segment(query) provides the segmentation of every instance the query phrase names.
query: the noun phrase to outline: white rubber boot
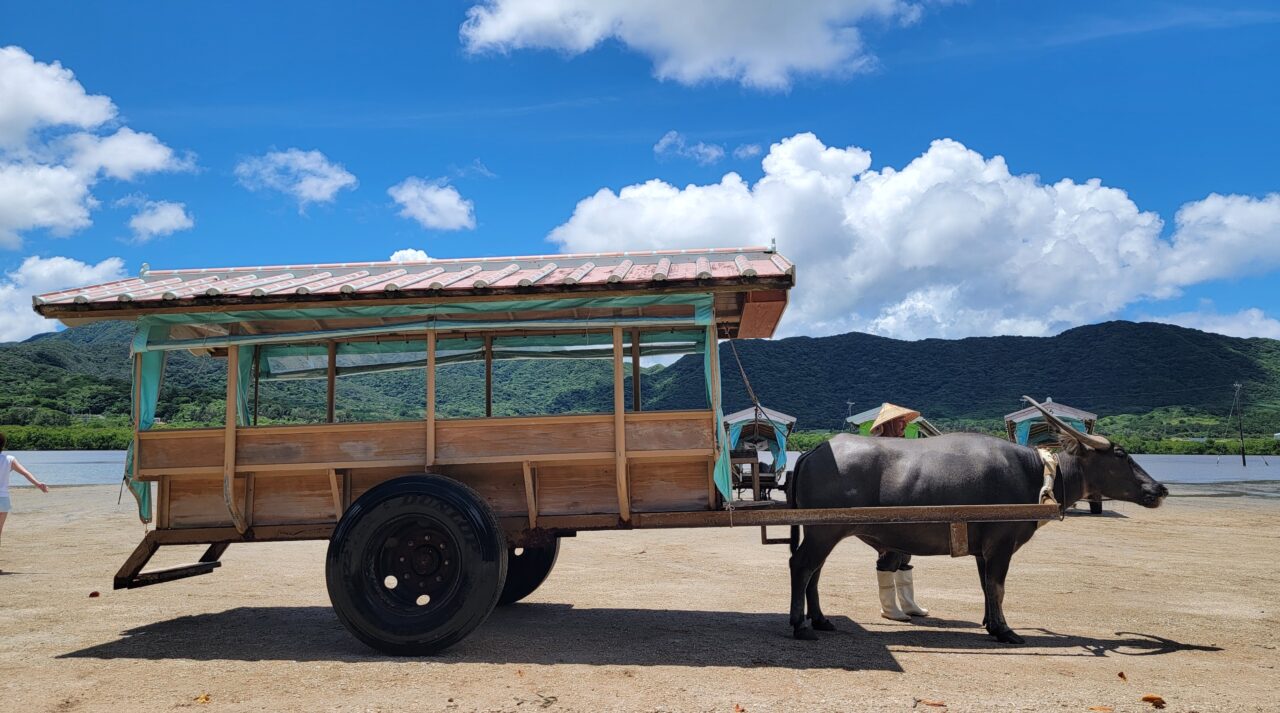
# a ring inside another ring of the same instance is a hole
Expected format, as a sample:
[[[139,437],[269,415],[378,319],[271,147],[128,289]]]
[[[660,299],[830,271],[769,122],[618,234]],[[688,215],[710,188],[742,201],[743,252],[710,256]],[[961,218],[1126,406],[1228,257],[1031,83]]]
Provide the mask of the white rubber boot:
[[[913,616],[928,616],[930,611],[917,604],[914,598],[914,588],[912,570],[906,569],[893,572],[897,596],[901,603],[902,610],[905,614]]]
[[[895,580],[895,572],[877,571],[877,574],[882,617],[896,621],[910,621],[910,617],[899,608]]]

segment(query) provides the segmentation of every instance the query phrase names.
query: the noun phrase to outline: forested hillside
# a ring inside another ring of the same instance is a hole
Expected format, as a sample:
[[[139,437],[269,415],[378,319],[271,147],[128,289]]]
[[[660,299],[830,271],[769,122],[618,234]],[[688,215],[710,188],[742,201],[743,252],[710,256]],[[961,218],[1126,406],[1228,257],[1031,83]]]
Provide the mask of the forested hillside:
[[[1153,436],[1226,436],[1233,382],[1243,383],[1246,431],[1259,436],[1280,432],[1280,341],[1234,338],[1161,324],[1113,322],[1073,329],[1050,338],[1001,337],[907,342],[858,333],[819,338],[741,341],[735,346],[761,402],[798,417],[800,429],[839,429],[852,401],[856,412],[888,400],[919,408],[934,421],[956,427],[995,430],[1003,413],[1018,409],[1021,394],[1048,397],[1105,415],[1127,415],[1110,422]],[[123,423],[128,413],[128,346],[132,329],[124,323],[101,323],[40,336],[22,343],[0,345],[0,425],[56,426],[97,421]],[[606,411],[613,407],[609,361],[547,360],[498,362],[495,366],[495,412],[501,415]],[[167,370],[157,418],[172,424],[217,423],[222,419],[223,365],[217,360],[174,353]],[[340,381],[336,404],[340,421],[420,417],[425,404],[425,382],[420,370],[348,377]],[[668,367],[648,367],[643,385],[646,408],[701,407],[706,403],[701,358],[686,356]],[[260,415],[267,422],[317,421],[324,416],[324,381],[263,383]],[[442,367],[437,399],[445,416],[480,415],[483,410],[483,371],[480,363]],[[728,344],[720,345],[726,411],[750,405]]]

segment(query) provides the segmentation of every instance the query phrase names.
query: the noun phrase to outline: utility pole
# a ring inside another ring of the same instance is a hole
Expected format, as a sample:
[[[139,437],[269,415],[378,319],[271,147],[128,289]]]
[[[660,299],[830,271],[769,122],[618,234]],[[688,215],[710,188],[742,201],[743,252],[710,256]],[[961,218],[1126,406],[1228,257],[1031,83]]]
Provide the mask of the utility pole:
[[[1241,383],[1234,383],[1233,386],[1235,391],[1233,403],[1233,409],[1237,414],[1239,439],[1240,445],[1240,452],[1242,463],[1242,467],[1247,467],[1243,429],[1243,419],[1241,399],[1240,400],[1242,385]]]

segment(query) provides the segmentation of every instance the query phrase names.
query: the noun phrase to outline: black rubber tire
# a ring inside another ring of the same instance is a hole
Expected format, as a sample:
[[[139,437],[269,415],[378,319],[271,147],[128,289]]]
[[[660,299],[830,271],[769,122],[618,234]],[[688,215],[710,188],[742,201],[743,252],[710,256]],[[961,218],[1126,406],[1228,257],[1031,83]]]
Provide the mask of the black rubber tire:
[[[342,517],[331,538],[326,559],[326,582],[332,605],[340,621],[360,641],[387,654],[409,656],[435,654],[458,642],[482,623],[492,611],[505,582],[508,550],[504,535],[491,508],[476,492],[458,481],[436,475],[414,475],[394,479],[375,486],[356,500]]]
[[[1089,503],[1090,513],[1094,515],[1098,515],[1103,513],[1103,506],[1101,501],[1091,500]]]
[[[524,546],[520,555],[515,553],[517,548],[509,549],[507,576],[503,589],[498,600],[498,605],[507,605],[520,601],[534,592],[546,579],[554,567],[560,548],[560,538],[554,538],[550,545],[534,547]]]

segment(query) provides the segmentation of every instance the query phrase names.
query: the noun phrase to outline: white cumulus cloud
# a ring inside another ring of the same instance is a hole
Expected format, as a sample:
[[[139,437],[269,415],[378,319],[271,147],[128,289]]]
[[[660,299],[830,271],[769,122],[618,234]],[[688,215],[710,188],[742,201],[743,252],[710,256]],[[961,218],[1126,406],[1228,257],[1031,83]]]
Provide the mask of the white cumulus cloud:
[[[1131,303],[1173,297],[1184,287],[1206,280],[1280,269],[1280,197],[1212,196],[1182,206],[1166,239],[1161,216],[1139,208],[1122,189],[1105,186],[1097,179],[1043,183],[1033,174],[1012,174],[1002,157],[985,157],[952,140],[939,140],[906,166],[872,169],[871,154],[859,147],[828,147],[812,134],[802,133],[772,145],[762,160],[764,176],[752,185],[733,172],[716,183],[679,188],[657,179],[613,191],[605,188],[578,203],[572,216],[548,236],[568,252],[609,250],[621,245],[641,249],[766,245],[775,237],[780,250],[798,264],[798,282],[783,332],[827,334],[857,329],[907,339],[995,334],[1043,335],[1112,316]]]
[[[903,0],[816,0],[792,3],[769,0],[703,0],[698,2],[610,0],[485,0],[470,8],[459,34],[467,50],[474,53],[523,49],[551,49],[574,55],[584,53],[611,39],[652,59],[655,76],[689,85],[710,80],[738,82],[749,87],[776,90],[787,88],[796,76],[842,74],[865,70],[875,62],[865,47],[859,25],[869,22],[909,24],[919,18],[921,5]]]
[[[1221,313],[1211,309],[1150,317],[1150,321],[1166,323],[1236,337],[1265,337],[1280,340],[1280,320],[1268,316],[1259,308],[1247,308],[1234,313]]]
[[[390,255],[389,260],[395,262],[418,262],[430,260],[429,256],[423,249],[410,248],[406,248],[395,251]]]
[[[153,172],[188,170],[195,166],[192,156],[180,156],[153,135],[124,126],[114,127],[117,109],[108,97],[88,94],[70,70],[55,62],[39,62],[22,48],[0,47],[0,248],[20,248],[24,232],[41,229],[60,237],[91,226],[91,212],[100,204],[93,194],[94,185],[105,179],[131,181]]]
[[[661,158],[674,157],[690,159],[702,165],[710,165],[719,161],[726,155],[723,146],[701,142],[689,143],[681,133],[673,130],[663,135],[653,147],[654,154]]]
[[[245,187],[252,191],[271,190],[286,194],[296,200],[301,212],[310,203],[331,203],[339,191],[346,189],[354,189],[358,184],[356,177],[345,169],[343,165],[329,160],[323,153],[317,150],[304,151],[296,147],[281,151],[271,151],[264,155],[249,158],[238,163],[234,170],[239,182]]]
[[[473,229],[476,225],[473,202],[463,198],[459,192],[444,179],[429,180],[412,176],[389,188],[387,192],[400,207],[399,215],[417,221],[423,228],[445,230]]]
[[[32,296],[67,288],[121,279],[125,277],[123,260],[113,256],[93,265],[65,257],[45,257],[32,256],[25,259],[17,269],[0,278],[0,342],[23,340],[37,333],[55,331],[57,321],[44,319],[32,310]]]
[[[137,242],[147,242],[154,238],[169,235],[179,231],[192,228],[196,224],[183,203],[163,201],[144,201],[138,211],[131,218],[128,223]]]
[[[9,46],[0,49],[0,147],[15,148],[24,146],[30,133],[44,127],[71,126],[90,130],[116,117],[117,109],[108,97],[88,94],[71,71],[57,62],[45,63],[37,61],[21,47]]]

